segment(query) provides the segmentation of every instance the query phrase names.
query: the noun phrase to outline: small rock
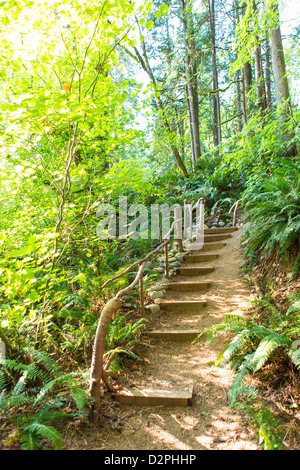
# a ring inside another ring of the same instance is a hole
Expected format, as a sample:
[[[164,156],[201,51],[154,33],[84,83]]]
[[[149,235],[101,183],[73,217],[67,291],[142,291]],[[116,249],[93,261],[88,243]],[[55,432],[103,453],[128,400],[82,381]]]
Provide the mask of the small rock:
[[[160,311],[160,306],[157,304],[151,304],[144,307],[148,310],[150,310],[151,313],[156,313]]]
[[[226,225],[225,224],[223,221],[220,221],[219,223],[219,227],[220,226],[222,227]]]
[[[155,286],[151,286],[148,290],[149,292],[156,291],[161,291],[162,287],[159,285],[153,285]]]
[[[163,292],[159,291],[154,291],[153,293],[152,291],[150,295],[151,299],[156,299],[161,298],[159,299],[163,298]]]
[[[155,271],[159,273],[163,273],[164,272],[164,268],[160,267],[156,267],[158,268],[155,268]]]
[[[161,299],[159,298],[158,298],[154,300],[154,304],[160,305],[159,304],[161,303]]]

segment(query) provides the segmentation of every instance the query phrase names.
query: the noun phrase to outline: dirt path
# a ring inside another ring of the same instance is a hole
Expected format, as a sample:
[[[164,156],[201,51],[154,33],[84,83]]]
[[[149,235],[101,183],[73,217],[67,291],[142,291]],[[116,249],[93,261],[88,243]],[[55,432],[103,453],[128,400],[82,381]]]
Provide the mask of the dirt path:
[[[234,376],[229,367],[221,368],[213,366],[218,355],[228,343],[228,339],[218,337],[208,347],[202,339],[197,344],[169,342],[165,343],[155,340],[151,341],[153,348],[149,348],[147,357],[150,362],[141,364],[128,375],[128,380],[138,387],[172,389],[188,389],[189,384],[194,386],[193,407],[145,407],[122,406],[124,421],[124,426],[118,431],[110,431],[100,448],[106,450],[254,450],[259,448],[253,432],[250,428],[246,417],[237,410],[229,408],[227,395]],[[158,315],[155,327],[164,328],[171,327],[175,329],[203,329],[223,320],[223,314],[231,312],[241,314],[245,312],[250,299],[250,294],[240,278],[239,269],[241,261],[240,244],[241,230],[233,233],[231,238],[226,240],[227,246],[218,251],[219,258],[206,264],[212,265],[216,268],[211,274],[197,277],[197,280],[211,279],[213,283],[209,290],[204,294],[182,293],[171,294],[173,298],[183,299],[188,298],[201,298],[209,300],[207,307],[198,314]]]

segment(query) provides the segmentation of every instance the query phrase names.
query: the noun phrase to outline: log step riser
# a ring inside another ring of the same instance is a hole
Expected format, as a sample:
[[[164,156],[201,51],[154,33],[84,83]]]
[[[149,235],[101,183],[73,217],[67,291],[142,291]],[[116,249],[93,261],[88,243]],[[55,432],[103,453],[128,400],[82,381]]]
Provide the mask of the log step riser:
[[[209,268],[193,267],[182,267],[178,269],[178,273],[183,276],[195,276],[207,274],[212,272],[214,269],[213,267]]]
[[[204,237],[204,242],[215,242],[228,239],[231,238],[231,234],[215,234],[209,235],[205,234]]]
[[[179,283],[170,283],[167,287],[168,290],[174,292],[203,292],[207,291],[211,286],[211,283],[203,282],[205,283],[195,283],[181,282],[183,283],[177,282]]]
[[[219,258],[219,254],[209,254],[207,255],[188,255],[184,256],[184,262],[187,263],[207,262],[208,262]]]
[[[146,406],[192,406],[193,390],[193,386],[190,386],[189,391],[177,391],[155,390],[138,390],[134,389],[132,390],[126,391],[126,394],[119,393],[114,395],[116,401],[123,405]]]
[[[204,243],[203,247],[200,250],[200,251],[205,252],[209,251],[213,251],[221,249],[226,246],[226,244],[225,242],[222,242],[218,243]]]

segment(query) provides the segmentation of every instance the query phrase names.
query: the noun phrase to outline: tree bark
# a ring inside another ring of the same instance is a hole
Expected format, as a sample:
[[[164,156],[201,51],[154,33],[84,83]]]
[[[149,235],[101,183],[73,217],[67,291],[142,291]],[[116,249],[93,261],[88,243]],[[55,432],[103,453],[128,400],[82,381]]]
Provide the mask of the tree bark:
[[[199,117],[198,92],[197,79],[197,70],[195,60],[194,31],[192,16],[189,4],[186,4],[184,0],[180,0],[181,12],[181,18],[183,27],[185,51],[185,60],[186,78],[188,97],[189,115],[191,132],[193,164],[193,167],[196,162],[201,156],[200,136]]]
[[[268,35],[266,31],[265,40],[265,79],[266,99],[266,104],[268,109],[272,111],[272,102],[271,83],[271,68],[270,49],[270,45]]]
[[[261,115],[264,115],[266,108],[265,86],[264,81],[262,69],[261,50],[260,40],[258,36],[256,36],[255,39],[254,61],[255,65],[255,81],[256,87],[257,103],[260,109]],[[254,21],[258,21],[257,18],[258,12],[257,5],[255,0],[252,3],[254,15]]]
[[[276,25],[271,32],[271,48],[272,64],[277,105],[280,109],[282,118],[284,122],[288,122],[290,120],[292,112],[290,95],[286,71],[285,60],[282,41],[279,16],[278,1],[271,7],[275,16]],[[294,138],[295,134],[293,130],[285,132],[284,139],[286,140],[289,147],[287,152],[291,157],[297,153],[297,149],[295,144],[288,144],[289,141]]]
[[[287,78],[286,75],[286,70],[284,54],[283,49],[281,32],[279,20],[278,2],[273,7],[274,12],[277,24],[276,28],[272,29],[271,34],[271,50],[273,71],[275,88],[276,92],[276,98],[278,106],[283,105],[283,112],[289,114],[290,110],[290,96]]]
[[[215,0],[208,0],[209,12],[211,32],[212,54],[212,64],[213,86],[213,91],[218,90],[218,77],[217,62],[216,45],[215,22]],[[222,138],[221,131],[221,127],[220,104],[220,98],[219,93],[213,93],[213,138],[214,144],[217,148],[221,143]],[[219,154],[219,148],[218,151]]]
[[[144,70],[148,75],[151,81],[153,87],[155,98],[156,103],[159,110],[161,114],[162,124],[166,131],[172,151],[173,155],[182,174],[186,179],[189,176],[187,170],[178,150],[177,146],[174,144],[174,140],[172,137],[172,133],[171,129],[165,110],[163,103],[160,97],[160,92],[158,91],[155,77],[149,63],[146,49],[145,42],[141,39],[142,53],[144,55],[141,55],[136,47],[134,48],[135,52],[135,60],[140,63],[140,64]],[[126,48],[125,50],[128,54],[129,51]],[[134,55],[130,53],[131,58]],[[140,32],[140,36],[142,36],[141,31]]]

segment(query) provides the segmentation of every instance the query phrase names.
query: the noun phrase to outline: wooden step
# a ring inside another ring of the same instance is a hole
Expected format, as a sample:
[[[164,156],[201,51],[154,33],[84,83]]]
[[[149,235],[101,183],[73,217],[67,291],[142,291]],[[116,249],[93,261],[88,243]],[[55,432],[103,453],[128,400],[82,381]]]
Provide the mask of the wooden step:
[[[203,246],[200,250],[201,251],[207,252],[208,251],[215,251],[220,249],[226,246],[228,244],[224,242],[205,242]]]
[[[171,282],[165,286],[167,289],[173,291],[182,291],[197,292],[204,291],[208,290],[211,285],[211,281],[180,281],[176,282]]]
[[[209,228],[204,230],[204,234],[210,234],[227,233],[231,233],[236,231],[239,229],[236,227],[222,227],[218,228]]]
[[[203,275],[209,273],[211,273],[214,269],[214,267],[202,267],[186,266],[182,266],[178,268],[178,273],[183,276],[194,276]]]
[[[199,312],[197,311],[202,310],[206,307],[207,303],[205,300],[175,300],[171,299],[173,300],[162,300],[160,304],[159,304],[162,309],[166,311],[174,311],[183,313],[190,312]]]
[[[178,342],[191,341],[197,337],[201,332],[200,330],[148,330],[150,331],[145,331],[145,335],[146,335],[159,340]]]
[[[219,254],[215,253],[214,254],[208,253],[204,253],[206,254],[199,254],[185,255],[184,258],[184,262],[187,263],[191,263],[206,262],[214,260],[218,258],[219,258]]]
[[[141,389],[141,390],[133,388],[134,389],[125,389],[118,393],[114,395],[116,401],[123,405],[146,406],[192,406],[193,389],[193,385],[191,385],[188,390],[163,390]]]
[[[205,234],[204,237],[204,243],[207,242],[215,242],[231,238],[233,236],[229,233],[230,234],[224,233],[220,234]]]

